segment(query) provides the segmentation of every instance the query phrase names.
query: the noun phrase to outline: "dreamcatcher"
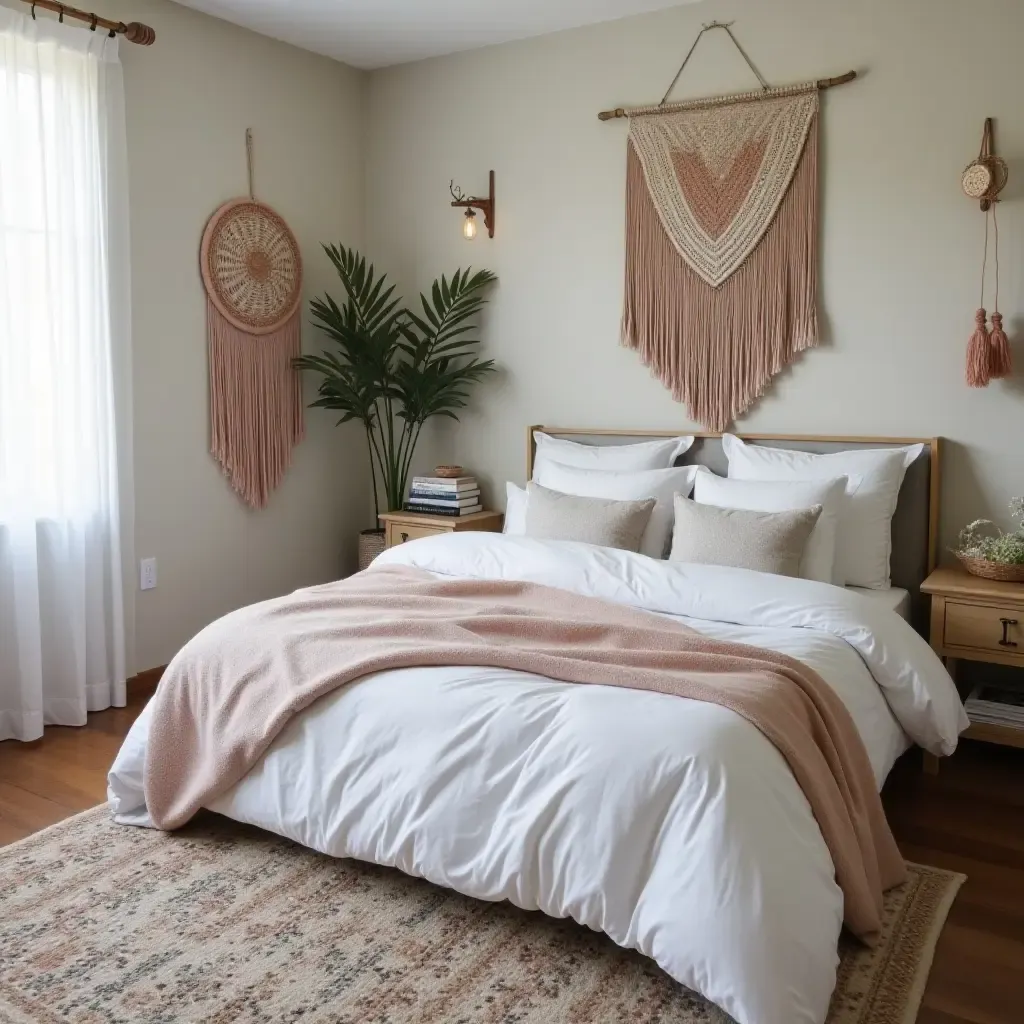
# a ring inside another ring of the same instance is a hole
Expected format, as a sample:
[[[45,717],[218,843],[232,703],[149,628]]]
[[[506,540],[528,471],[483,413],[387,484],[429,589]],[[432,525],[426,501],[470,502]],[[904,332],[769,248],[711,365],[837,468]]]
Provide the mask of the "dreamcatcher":
[[[304,435],[300,379],[291,362],[300,352],[300,317],[302,265],[298,243],[282,217],[254,196],[251,130],[246,135],[250,195],[225,202],[209,219],[201,243],[201,272],[207,295],[207,325],[210,371],[211,450],[235,490],[251,507],[262,508],[290,465],[292,448]]]
[[[999,195],[1007,183],[1008,171],[1006,163],[994,154],[993,123],[989,117],[985,122],[980,155],[962,173],[962,186],[965,194],[980,201],[981,210],[986,214],[985,247],[982,269],[981,302],[975,316],[976,327],[968,346],[966,374],[967,384],[972,387],[986,387],[991,380],[1009,376],[1012,370],[1011,354],[999,307],[999,237],[996,207]],[[985,281],[989,251],[990,223],[994,237],[995,282],[994,309],[991,316],[992,328],[988,330],[985,303]]]

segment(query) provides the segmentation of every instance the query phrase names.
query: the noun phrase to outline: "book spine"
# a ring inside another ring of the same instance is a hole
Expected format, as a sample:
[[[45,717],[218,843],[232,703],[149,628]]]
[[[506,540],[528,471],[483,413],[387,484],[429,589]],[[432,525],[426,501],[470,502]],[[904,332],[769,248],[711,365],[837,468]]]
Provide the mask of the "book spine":
[[[428,506],[407,502],[404,507],[404,510],[423,514],[444,516],[449,517],[458,517],[476,513],[482,510],[482,505],[478,504],[463,508]]]
[[[415,503],[457,507],[479,503],[479,494],[456,498],[446,498],[430,497],[413,492],[411,492],[407,500]]]
[[[459,490],[445,494],[442,490],[423,490],[418,487],[413,487],[409,494],[410,498],[422,499],[426,501],[449,502],[463,502],[480,497],[480,488],[476,487],[472,490]]]
[[[418,486],[414,483],[409,489],[410,495],[428,495],[433,498],[447,498],[451,499],[460,498],[470,498],[480,493],[480,487],[463,487],[462,490],[436,490],[430,487],[422,487]]]
[[[413,487],[421,487],[429,489],[449,491],[472,488],[477,486],[476,478],[468,477],[454,479],[428,478],[414,477],[411,483]]]

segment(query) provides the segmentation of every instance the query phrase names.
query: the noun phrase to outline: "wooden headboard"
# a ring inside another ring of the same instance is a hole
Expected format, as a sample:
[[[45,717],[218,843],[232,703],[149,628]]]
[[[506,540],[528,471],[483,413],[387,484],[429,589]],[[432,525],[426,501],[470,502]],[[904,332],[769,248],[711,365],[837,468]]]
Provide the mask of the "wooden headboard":
[[[919,586],[937,564],[939,532],[939,502],[941,438],[749,434],[736,434],[748,443],[816,453],[824,453],[861,448],[881,448],[924,444],[921,456],[908,468],[892,522],[892,548],[891,569],[892,585],[909,591],[912,599],[913,623],[922,629],[926,620],[926,610]],[[625,444],[680,435],[689,431],[568,428],[537,425],[527,428],[527,480],[532,477],[535,450],[534,431],[540,430],[552,436],[597,445]],[[694,433],[695,441],[691,449],[677,459],[677,464],[700,464],[720,475],[726,475],[728,463],[723,450],[720,433]]]

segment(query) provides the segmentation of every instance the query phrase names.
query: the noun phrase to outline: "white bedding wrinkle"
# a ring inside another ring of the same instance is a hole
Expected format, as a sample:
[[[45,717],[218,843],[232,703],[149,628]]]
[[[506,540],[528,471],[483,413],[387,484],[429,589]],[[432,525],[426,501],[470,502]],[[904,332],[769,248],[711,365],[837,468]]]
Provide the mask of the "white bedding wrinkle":
[[[849,590],[879,605],[893,610],[905,620],[910,621],[912,610],[911,596],[908,590],[894,587],[884,590],[854,587],[848,587]]]
[[[654,693],[559,683],[538,676],[489,668],[417,668],[378,673],[326,696],[291,721],[250,774],[212,805],[213,810],[286,836],[325,853],[387,864],[484,900],[501,900],[579,922],[651,957],[681,983],[706,995],[741,1024],[823,1024],[834,983],[843,907],[827,848],[805,798],[781,755],[755,727],[721,706]],[[379,563],[406,563],[445,575],[531,580],[671,615],[714,636],[758,644],[802,659],[836,689],[854,717],[881,783],[907,732],[929,739],[936,749],[955,743],[959,719],[952,710],[950,681],[930,650],[896,614],[830,585],[709,566],[682,566],[593,546],[484,534],[461,534],[412,542],[386,552]],[[148,825],[142,782],[150,708],[133,725],[109,776],[109,801],[118,822]]]
[[[821,630],[846,642],[860,655],[910,739],[933,753],[946,756],[954,751],[959,734],[968,725],[960,698],[946,670],[927,642],[896,614],[846,588],[815,581],[759,573],[740,568],[666,562],[636,554],[568,542],[545,542],[516,537],[465,533],[451,537],[430,538],[388,550],[379,557],[381,564],[408,564],[434,572],[528,581],[568,589],[658,613],[750,626]]]

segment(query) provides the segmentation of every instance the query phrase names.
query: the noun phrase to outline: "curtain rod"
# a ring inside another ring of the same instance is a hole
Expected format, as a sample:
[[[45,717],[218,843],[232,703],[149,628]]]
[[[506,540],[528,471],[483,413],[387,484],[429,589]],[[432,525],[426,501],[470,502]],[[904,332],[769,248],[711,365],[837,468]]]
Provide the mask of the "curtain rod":
[[[771,88],[757,92],[741,93],[729,96],[715,97],[708,99],[655,104],[631,108],[617,108],[600,112],[597,116],[602,121],[639,114],[663,113],[690,108],[702,107],[727,102],[745,100],[754,100],[775,95],[783,95],[806,88],[802,86]],[[857,78],[857,71],[851,71],[839,76],[819,79],[811,84],[819,90],[823,90],[851,82]]]
[[[21,0],[21,2],[31,5],[33,18],[37,7],[58,13],[62,22],[65,17],[73,18],[88,23],[93,32],[99,27],[108,31],[110,35],[123,34],[127,41],[148,46],[155,41],[155,32],[151,27],[135,22],[127,23],[113,21],[53,0]]]

